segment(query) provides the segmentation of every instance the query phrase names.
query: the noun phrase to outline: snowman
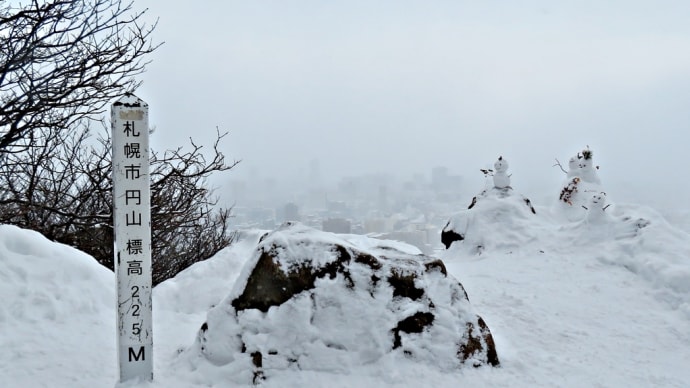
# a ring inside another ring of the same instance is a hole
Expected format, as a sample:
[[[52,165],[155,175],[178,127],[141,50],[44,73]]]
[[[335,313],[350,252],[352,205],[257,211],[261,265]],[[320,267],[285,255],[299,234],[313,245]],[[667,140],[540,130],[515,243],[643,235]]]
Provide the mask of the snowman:
[[[500,189],[505,189],[510,188],[510,175],[507,174],[508,166],[508,162],[500,156],[494,164],[494,169],[495,169],[493,177],[494,187]]]
[[[607,217],[605,211],[608,206],[606,203],[606,193],[601,192],[595,194],[591,197],[589,201],[588,206],[583,206],[587,211],[586,219],[590,223],[600,223],[605,221]]]

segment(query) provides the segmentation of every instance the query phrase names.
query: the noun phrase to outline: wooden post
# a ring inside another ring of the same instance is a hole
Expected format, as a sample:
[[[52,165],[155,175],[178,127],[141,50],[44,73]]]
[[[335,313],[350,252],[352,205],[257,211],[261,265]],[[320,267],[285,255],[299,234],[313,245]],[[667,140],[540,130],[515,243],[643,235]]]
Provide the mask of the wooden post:
[[[132,94],[128,93],[111,106],[111,115],[113,148],[112,155],[114,210],[114,224],[115,242],[114,251],[115,271],[117,279],[117,327],[120,382],[135,379],[142,381],[153,381],[153,375],[151,241],[148,104]]]

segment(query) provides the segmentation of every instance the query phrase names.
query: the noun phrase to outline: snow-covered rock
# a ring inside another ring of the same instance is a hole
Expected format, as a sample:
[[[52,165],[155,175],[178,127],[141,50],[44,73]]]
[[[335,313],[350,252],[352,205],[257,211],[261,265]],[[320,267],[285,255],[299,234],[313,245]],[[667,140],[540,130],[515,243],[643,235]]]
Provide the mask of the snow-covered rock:
[[[442,243],[448,248],[455,243],[471,254],[480,253],[488,248],[510,250],[518,248],[526,242],[539,238],[534,233],[533,220],[536,215],[536,211],[532,205],[530,200],[508,188],[502,189],[493,188],[485,191],[474,197],[468,209],[459,212],[452,216],[442,231],[441,235]]]
[[[486,324],[473,310],[460,283],[447,273],[444,263],[437,259],[404,252],[377,240],[360,237],[350,240],[342,236],[315,230],[298,223],[287,223],[262,238],[228,297],[209,312],[191,352],[202,356],[213,365],[253,364],[255,380],[280,370],[344,371],[353,366],[369,364],[385,357],[402,357],[412,359],[447,370],[454,370],[465,364],[476,366],[499,363],[492,336]]]

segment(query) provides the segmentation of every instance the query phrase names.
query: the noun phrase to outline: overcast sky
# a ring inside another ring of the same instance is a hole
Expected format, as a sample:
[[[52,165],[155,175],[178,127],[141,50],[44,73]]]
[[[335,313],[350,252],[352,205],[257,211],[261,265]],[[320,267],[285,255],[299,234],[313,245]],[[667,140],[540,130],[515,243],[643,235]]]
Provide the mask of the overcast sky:
[[[204,1],[191,6],[189,1],[148,2],[150,16],[160,18],[155,37],[165,43],[155,54],[137,94],[151,105],[151,124],[157,127],[152,142],[157,149],[181,146],[189,135],[203,144],[212,141],[216,127],[230,132],[222,148],[229,157],[243,161],[226,179],[306,176],[310,160],[318,160],[323,176],[333,177],[375,172],[390,172],[404,177],[416,172],[428,174],[433,166],[448,166],[451,173],[480,177],[479,168],[489,167],[500,154],[510,161],[514,188],[524,193],[553,190],[565,176],[552,166],[556,157],[564,161],[588,144],[593,150],[604,186],[640,188],[652,184],[687,202],[689,188],[687,154],[690,120],[690,1],[684,0],[634,1],[364,1]]]

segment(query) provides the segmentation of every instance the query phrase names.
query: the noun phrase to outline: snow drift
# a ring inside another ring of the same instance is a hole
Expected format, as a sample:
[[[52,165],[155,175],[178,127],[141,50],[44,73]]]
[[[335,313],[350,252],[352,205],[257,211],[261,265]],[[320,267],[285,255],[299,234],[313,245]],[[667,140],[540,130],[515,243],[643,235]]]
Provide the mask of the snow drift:
[[[116,372],[114,368],[101,369],[98,365],[114,365],[115,343],[115,282],[114,274],[85,253],[64,245],[52,242],[40,234],[8,225],[0,225],[0,309],[0,387],[22,387],[55,386],[53,381],[68,381],[78,379],[78,386],[102,386],[102,380],[115,381]],[[72,365],[82,363],[90,366],[75,372]],[[49,375],[37,379],[35,375],[47,370]]]

